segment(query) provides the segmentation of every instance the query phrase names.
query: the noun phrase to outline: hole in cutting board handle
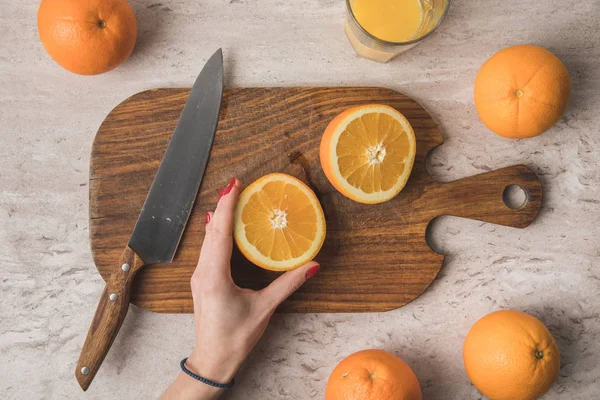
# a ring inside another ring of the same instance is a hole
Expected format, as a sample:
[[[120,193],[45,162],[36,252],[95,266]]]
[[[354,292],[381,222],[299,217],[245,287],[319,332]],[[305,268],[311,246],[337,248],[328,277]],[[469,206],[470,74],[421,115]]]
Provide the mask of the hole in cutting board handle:
[[[516,210],[520,209],[526,205],[529,200],[529,195],[527,191],[521,186],[517,184],[513,184],[507,186],[504,190],[502,196],[503,201],[506,206],[511,209]]]

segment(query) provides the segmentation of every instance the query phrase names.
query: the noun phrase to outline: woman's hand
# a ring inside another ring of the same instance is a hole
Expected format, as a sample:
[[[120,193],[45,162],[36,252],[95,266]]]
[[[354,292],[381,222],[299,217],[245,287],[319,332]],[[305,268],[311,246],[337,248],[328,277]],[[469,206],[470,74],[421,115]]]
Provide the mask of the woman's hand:
[[[196,336],[196,345],[186,364],[187,368],[196,374],[217,383],[229,383],[251,350],[263,334],[271,316],[278,305],[296,290],[308,279],[318,272],[319,266],[316,262],[311,262],[301,267],[283,274],[263,290],[255,291],[238,287],[232,280],[230,263],[233,244],[232,235],[234,211],[241,188],[240,182],[234,178],[222,192],[215,211],[206,214],[206,232],[198,264],[191,280],[194,308]],[[218,397],[221,391],[197,381],[181,373],[164,395],[163,399],[208,399]]]

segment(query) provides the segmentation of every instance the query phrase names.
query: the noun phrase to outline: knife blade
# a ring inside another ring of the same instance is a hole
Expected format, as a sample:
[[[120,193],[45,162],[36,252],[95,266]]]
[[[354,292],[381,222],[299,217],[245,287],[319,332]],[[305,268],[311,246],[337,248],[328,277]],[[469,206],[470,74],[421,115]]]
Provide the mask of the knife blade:
[[[130,293],[134,278],[138,271],[147,264],[171,263],[188,220],[207,165],[219,117],[223,88],[223,61],[222,50],[220,49],[210,57],[195,81],[140,213],[130,239],[103,291],[79,358],[75,373],[77,380],[84,391],[89,387],[116,336],[128,310]]]

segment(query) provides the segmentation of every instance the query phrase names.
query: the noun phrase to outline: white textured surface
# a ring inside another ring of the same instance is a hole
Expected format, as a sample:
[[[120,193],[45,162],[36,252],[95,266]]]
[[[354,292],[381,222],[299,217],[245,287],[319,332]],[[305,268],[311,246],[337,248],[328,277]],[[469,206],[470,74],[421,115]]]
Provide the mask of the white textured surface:
[[[103,285],[90,257],[87,220],[89,151],[96,129],[110,109],[131,94],[151,87],[188,87],[209,55],[221,45],[225,52],[227,86],[324,85],[378,85],[404,92],[423,104],[437,120],[447,141],[430,159],[431,171],[438,179],[449,180],[518,163],[528,164],[539,174],[545,188],[543,209],[537,221],[524,231],[446,217],[435,222],[433,243],[449,255],[440,275],[424,295],[402,309],[387,313],[343,315],[275,315],[266,335],[248,361],[228,399],[322,399],[328,375],[338,361],[355,350],[374,347],[395,351],[413,367],[423,387],[425,399],[481,399],[465,375],[460,350],[469,327],[481,316],[502,307],[527,311],[544,320],[557,340],[562,353],[562,372],[546,399],[593,399],[600,394],[600,299],[600,227],[600,179],[598,173],[600,79],[597,68],[600,63],[599,1],[567,3],[561,0],[454,0],[447,20],[433,37],[385,66],[356,58],[343,33],[343,0],[176,0],[132,1],[139,23],[139,41],[131,58],[117,70],[97,77],[80,77],[64,71],[51,61],[37,39],[36,16],[38,1],[0,1],[0,9],[0,297],[0,392],[4,399],[146,399],[158,396],[178,371],[178,361],[189,353],[193,340],[193,323],[191,315],[156,315],[132,307],[118,339],[87,394],[83,396],[73,376],[75,364]],[[550,131],[537,138],[519,142],[503,140],[487,131],[478,119],[472,102],[472,88],[477,68],[498,49],[518,43],[533,43],[549,48],[565,62],[573,80],[573,97],[565,117]]]

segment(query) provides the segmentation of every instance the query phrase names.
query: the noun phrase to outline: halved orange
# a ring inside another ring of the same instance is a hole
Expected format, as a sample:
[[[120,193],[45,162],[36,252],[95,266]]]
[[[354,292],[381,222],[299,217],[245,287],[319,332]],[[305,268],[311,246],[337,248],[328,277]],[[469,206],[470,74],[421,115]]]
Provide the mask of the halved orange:
[[[328,179],[335,188],[345,196],[360,203],[373,204],[385,202],[396,196],[405,186],[413,166],[416,152],[416,141],[413,129],[407,119],[395,109],[386,105],[371,104],[352,108],[340,114],[330,122],[323,135],[320,147],[320,158],[322,167]]]
[[[234,236],[237,246],[246,258],[258,266],[268,270],[281,271],[294,269],[312,260],[320,250],[325,239],[326,225],[323,210],[314,192],[303,182],[291,176],[280,173],[274,173],[262,177],[248,186],[241,194],[235,211]]]

